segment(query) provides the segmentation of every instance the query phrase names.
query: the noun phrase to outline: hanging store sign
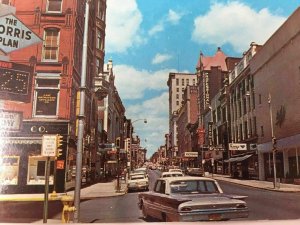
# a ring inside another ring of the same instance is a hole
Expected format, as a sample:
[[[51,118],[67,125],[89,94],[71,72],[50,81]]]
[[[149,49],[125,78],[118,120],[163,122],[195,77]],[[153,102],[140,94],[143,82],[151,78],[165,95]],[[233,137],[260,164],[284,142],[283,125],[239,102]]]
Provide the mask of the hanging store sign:
[[[0,131],[18,131],[21,129],[22,121],[22,113],[20,112],[4,111],[0,110]]]
[[[11,52],[19,49],[24,48],[42,41],[42,39],[37,36],[37,35],[26,26],[16,17],[12,14],[11,14],[0,17],[0,50],[1,50],[6,53],[10,53]]]
[[[184,152],[184,157],[198,157],[198,152]]]
[[[245,143],[229,143],[229,150],[234,151],[246,151],[247,149],[247,144]]]
[[[213,130],[212,125],[213,127],[213,122],[208,122],[208,135],[209,145],[210,147],[213,146]]]

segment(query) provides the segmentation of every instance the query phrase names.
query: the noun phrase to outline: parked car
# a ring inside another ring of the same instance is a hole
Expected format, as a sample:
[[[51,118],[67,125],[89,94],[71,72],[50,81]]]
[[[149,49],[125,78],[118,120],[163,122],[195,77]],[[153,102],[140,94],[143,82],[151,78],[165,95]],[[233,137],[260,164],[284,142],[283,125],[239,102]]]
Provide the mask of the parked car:
[[[139,207],[142,211],[144,218],[152,217],[160,220],[169,222],[173,221],[188,222],[198,221],[225,220],[240,218],[247,218],[249,214],[248,208],[246,203],[244,200],[247,196],[230,195],[224,194],[216,180],[210,178],[200,177],[189,177],[174,177],[160,178],[157,180],[153,191],[139,193],[138,198],[138,203]]]
[[[138,174],[130,174],[127,186],[128,190],[128,191],[135,190],[149,190],[149,183],[148,179],[143,172]]]
[[[181,172],[163,172],[161,175],[161,177],[176,177],[183,176],[185,175]]]

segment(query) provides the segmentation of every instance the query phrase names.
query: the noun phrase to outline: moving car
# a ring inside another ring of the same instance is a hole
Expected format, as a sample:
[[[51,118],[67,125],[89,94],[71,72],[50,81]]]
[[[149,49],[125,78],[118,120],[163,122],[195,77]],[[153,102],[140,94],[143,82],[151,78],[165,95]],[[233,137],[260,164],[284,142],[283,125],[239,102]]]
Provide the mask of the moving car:
[[[142,173],[138,173],[140,174],[130,174],[130,175],[127,186],[128,191],[135,190],[149,190],[149,185],[148,178]]]
[[[240,218],[247,218],[249,214],[248,208],[246,203],[244,200],[247,196],[228,195],[223,193],[223,192],[216,180],[210,178],[200,177],[168,177],[166,178],[160,178],[157,180],[153,191],[139,193],[138,198],[138,203],[139,207],[142,211],[144,218],[152,217],[167,222],[175,221],[184,222],[220,220],[226,220]]]
[[[161,175],[162,179],[164,177],[176,177],[183,176],[185,175],[181,172],[163,172]]]
[[[202,168],[188,168],[186,173],[188,174],[186,175],[193,176],[203,176],[204,174],[204,172]]]

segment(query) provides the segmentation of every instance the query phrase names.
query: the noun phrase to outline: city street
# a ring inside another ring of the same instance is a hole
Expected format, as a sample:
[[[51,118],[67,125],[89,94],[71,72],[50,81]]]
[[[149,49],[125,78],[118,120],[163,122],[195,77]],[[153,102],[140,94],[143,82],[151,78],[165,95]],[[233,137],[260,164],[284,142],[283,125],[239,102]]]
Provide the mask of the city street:
[[[220,180],[219,183],[224,192],[228,194],[245,195],[249,197],[246,199],[250,212],[248,219],[240,219],[244,221],[268,220],[281,220],[300,219],[299,210],[300,212],[300,206],[298,203],[300,200],[300,192],[281,192],[244,186]],[[80,208],[80,222],[85,223],[127,223],[138,222],[142,223],[147,222],[158,222],[153,219],[146,221],[142,218],[142,214],[138,207],[138,191],[134,191],[123,195],[92,198],[81,201]],[[9,203],[1,201],[0,206],[1,211],[0,222],[12,223],[25,222],[31,223],[41,221],[42,211],[42,202],[13,202]],[[49,221],[60,221],[61,215],[61,202],[51,202],[49,209]],[[148,175],[149,173],[150,190],[152,190],[156,179],[160,176],[160,172],[157,170],[149,170]],[[98,185],[105,185],[104,183]]]

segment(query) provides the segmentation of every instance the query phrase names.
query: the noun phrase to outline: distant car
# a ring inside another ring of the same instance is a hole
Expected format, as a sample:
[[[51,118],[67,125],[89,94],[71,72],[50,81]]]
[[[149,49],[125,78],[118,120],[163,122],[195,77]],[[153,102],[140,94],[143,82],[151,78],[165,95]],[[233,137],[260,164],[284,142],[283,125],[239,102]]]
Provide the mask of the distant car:
[[[129,179],[127,185],[127,187],[128,191],[135,190],[149,190],[149,181],[147,177],[142,173],[138,174],[130,174]]]
[[[185,175],[181,172],[163,172],[161,175],[162,179],[164,177],[176,177],[183,176]]]
[[[224,194],[216,180],[210,178],[200,177],[186,177],[178,177],[158,178],[154,187],[154,191],[139,193],[138,198],[138,203],[139,207],[142,211],[144,218],[152,217],[164,221],[169,222],[173,221],[182,222],[221,220],[226,220],[240,218],[247,218],[249,214],[248,208],[246,203],[244,200],[247,196],[230,195]]]
[[[193,176],[203,176],[204,174],[204,172],[202,168],[188,168],[186,173],[188,174],[186,175]]]
[[[169,169],[169,172],[178,172],[182,173],[184,172],[180,169]]]

